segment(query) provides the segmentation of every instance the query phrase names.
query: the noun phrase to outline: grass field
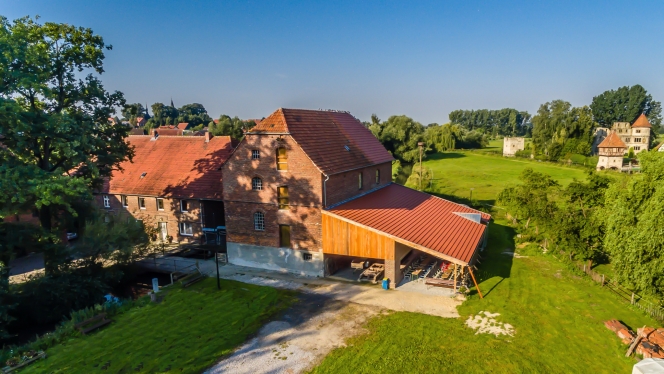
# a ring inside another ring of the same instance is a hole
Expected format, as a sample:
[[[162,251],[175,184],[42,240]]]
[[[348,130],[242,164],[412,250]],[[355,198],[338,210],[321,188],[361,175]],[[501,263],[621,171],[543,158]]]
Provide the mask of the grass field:
[[[48,350],[48,358],[30,366],[20,373],[95,373],[99,372],[118,373],[140,372],[147,373],[200,373],[224,355],[228,354],[259,328],[272,315],[288,305],[291,299],[289,292],[230,281],[222,280],[222,291],[217,290],[215,279],[210,278],[187,289],[177,287],[168,290],[163,302],[134,309],[117,317],[111,325],[89,336],[73,339],[66,343]]]
[[[428,156],[427,160],[423,162],[423,167],[432,170],[433,178],[431,187],[426,188],[426,191],[457,200],[470,198],[471,188],[473,188],[472,195],[473,200],[481,203],[494,204],[497,195],[508,185],[519,183],[518,177],[524,169],[530,168],[549,175],[559,181],[562,185],[566,185],[574,179],[584,180],[587,172],[581,168],[561,166],[555,164],[524,159],[488,155],[478,152],[465,151],[457,152],[440,153]]]
[[[459,309],[461,319],[447,319],[412,313],[395,313],[372,320],[369,325],[370,333],[351,339],[347,347],[333,351],[313,373],[351,372],[356,373],[435,373],[574,373],[578,372],[609,373],[628,373],[636,360],[623,357],[626,350],[614,333],[604,327],[602,322],[615,317],[635,329],[646,324],[655,325],[653,321],[619,301],[606,290],[568,271],[556,259],[546,256],[533,256],[515,259],[501,253],[507,248],[513,248],[511,229],[499,222],[492,224],[488,249],[480,268],[480,288],[485,296],[484,300],[473,294]],[[515,336],[475,335],[474,331],[464,325],[465,319],[481,311],[488,311],[501,314],[496,320],[515,326]]]
[[[493,212],[497,219],[489,228],[489,244],[478,273],[480,288],[486,298],[480,299],[475,292],[458,308],[461,318],[447,319],[412,313],[395,313],[373,319],[368,326],[370,333],[351,339],[347,347],[333,351],[313,373],[351,372],[356,373],[426,373],[433,372],[456,373],[573,373],[580,372],[609,373],[630,372],[635,359],[624,357],[626,349],[615,335],[603,326],[603,321],[616,318],[635,329],[644,325],[659,326],[656,322],[619,300],[607,290],[574,273],[553,257],[537,254],[524,258],[515,258],[501,253],[514,248],[514,231]],[[518,183],[518,176],[527,166],[550,175],[564,185],[575,179],[585,179],[585,170],[525,160],[492,156],[474,150],[434,155],[423,164],[434,171],[434,183],[429,192],[458,201],[467,201],[473,187],[473,200],[493,204],[498,193],[508,185]],[[498,322],[508,323],[515,327],[515,336],[475,335],[475,331],[465,326],[465,320],[482,311],[499,313]]]

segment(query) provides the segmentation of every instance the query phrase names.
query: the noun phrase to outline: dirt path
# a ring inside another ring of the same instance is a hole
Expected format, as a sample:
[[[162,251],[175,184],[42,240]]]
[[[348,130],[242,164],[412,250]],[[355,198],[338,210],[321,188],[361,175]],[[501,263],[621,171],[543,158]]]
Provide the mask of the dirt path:
[[[322,295],[302,294],[299,301],[277,320],[268,323],[260,330],[257,336],[246,343],[230,356],[221,361],[206,372],[210,374],[225,373],[249,374],[266,373],[301,373],[313,368],[333,349],[344,346],[345,339],[357,334],[366,332],[363,326],[368,319],[384,311],[384,309],[336,300]]]

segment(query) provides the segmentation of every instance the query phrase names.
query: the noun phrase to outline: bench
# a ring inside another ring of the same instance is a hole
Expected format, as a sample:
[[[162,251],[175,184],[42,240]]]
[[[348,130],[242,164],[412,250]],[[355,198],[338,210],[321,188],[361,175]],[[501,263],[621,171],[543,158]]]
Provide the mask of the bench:
[[[187,275],[180,279],[183,288],[185,288],[204,279],[205,275],[201,274],[198,270]]]
[[[106,318],[106,313],[101,313],[101,314],[79,323],[75,324],[75,328],[79,330],[83,335],[85,335],[90,332],[102,327],[112,322],[111,320]]]

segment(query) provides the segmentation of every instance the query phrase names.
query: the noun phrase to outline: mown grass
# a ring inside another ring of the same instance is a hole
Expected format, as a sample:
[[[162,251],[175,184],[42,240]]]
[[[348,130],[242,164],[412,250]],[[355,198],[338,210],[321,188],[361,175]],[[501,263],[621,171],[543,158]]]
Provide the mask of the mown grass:
[[[457,200],[461,199],[468,200],[472,190],[472,199],[481,203],[494,204],[497,196],[503,189],[511,184],[520,183],[518,178],[524,169],[529,168],[550,175],[564,186],[568,184],[575,179],[584,180],[586,175],[586,170],[580,168],[561,166],[552,163],[540,162],[525,159],[486,155],[480,152],[466,151],[430,154],[422,166],[433,171],[433,178],[431,186],[427,186],[426,191]]]
[[[250,335],[256,332],[267,319],[290,304],[292,297],[291,292],[225,280],[221,280],[222,290],[217,290],[215,279],[207,279],[184,290],[178,286],[167,290],[163,302],[134,309],[117,317],[111,325],[91,335],[73,339],[66,343],[48,350],[48,358],[30,366],[20,373],[128,373],[132,372],[153,373],[199,373],[225,355],[229,354]]]
[[[480,290],[486,295],[482,300],[475,292],[458,308],[461,318],[447,319],[419,314],[399,312],[373,319],[368,326],[370,333],[348,340],[348,347],[334,350],[312,373],[352,372],[357,373],[401,373],[405,372],[422,373],[444,372],[449,373],[570,373],[591,371],[597,373],[630,372],[634,359],[624,357],[626,348],[612,332],[603,326],[603,321],[616,318],[635,328],[656,323],[617,299],[609,291],[570,271],[553,257],[542,255],[515,259],[501,253],[508,248],[513,248],[513,230],[502,223],[494,223],[490,229],[490,243],[479,270]],[[481,311],[500,313],[497,321],[511,324],[515,329],[515,336],[476,334],[464,325],[465,319]]]

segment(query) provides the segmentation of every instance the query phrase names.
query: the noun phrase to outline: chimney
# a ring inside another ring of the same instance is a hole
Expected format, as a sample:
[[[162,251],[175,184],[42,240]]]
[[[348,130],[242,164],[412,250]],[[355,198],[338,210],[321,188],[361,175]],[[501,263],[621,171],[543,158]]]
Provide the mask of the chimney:
[[[152,140],[156,140],[157,139],[159,135],[156,129],[152,129],[152,133],[153,137]]]
[[[208,143],[213,136],[209,131],[206,131],[205,134],[205,142]]]

